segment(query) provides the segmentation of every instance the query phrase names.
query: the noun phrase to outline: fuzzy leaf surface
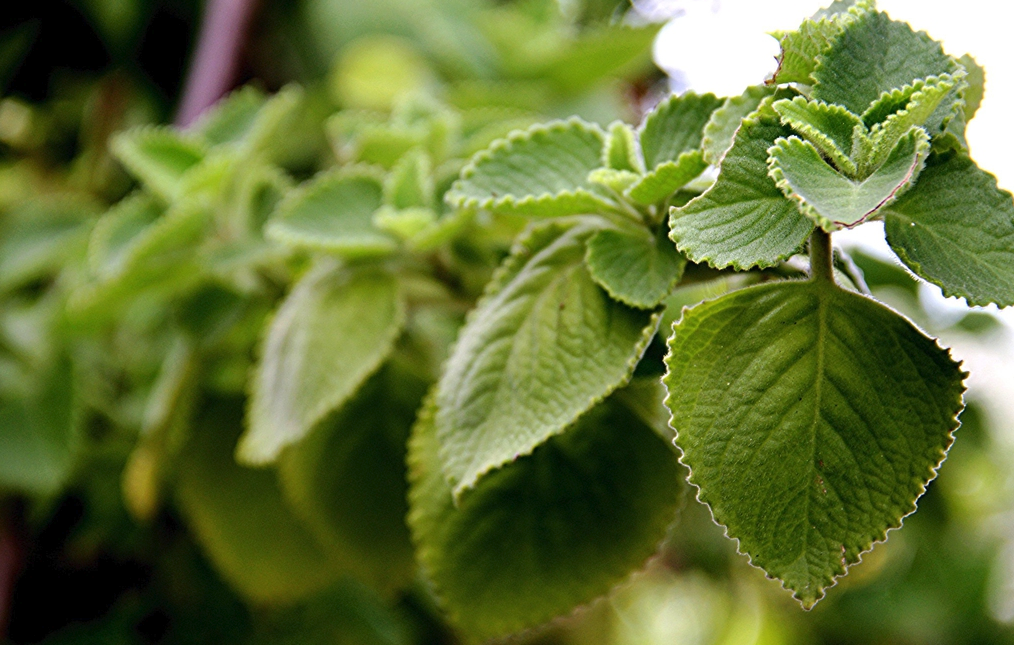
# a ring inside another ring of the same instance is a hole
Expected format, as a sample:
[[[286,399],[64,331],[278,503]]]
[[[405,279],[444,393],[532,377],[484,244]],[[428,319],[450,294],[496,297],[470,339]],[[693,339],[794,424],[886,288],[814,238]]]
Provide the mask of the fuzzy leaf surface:
[[[916,84],[917,88],[908,98],[904,107],[888,115],[884,120],[873,125],[870,132],[873,148],[870,166],[875,168],[881,164],[890,154],[897,141],[903,137],[915,126],[923,126],[931,135],[940,131],[941,123],[928,123],[956,88],[959,82],[963,83],[963,75],[956,77],[949,75],[943,75],[921,81]]]
[[[613,202],[599,193],[599,188],[588,179],[588,174],[601,166],[605,136],[598,126],[574,119],[535,126],[521,133],[514,133],[475,156],[446,194],[446,202],[457,208],[487,210],[493,212],[540,216],[554,216],[598,212],[615,208]]]
[[[813,73],[815,82],[810,98],[841,105],[856,114],[861,114],[885,92],[911,84],[918,79],[954,73],[958,68],[957,63],[944,53],[940,45],[923,32],[915,32],[906,22],[892,21],[885,13],[870,11],[857,17],[836,37],[828,50],[821,56]]]
[[[929,150],[928,137],[921,128],[915,127],[899,141],[883,165],[862,182],[856,182],[841,174],[825,162],[815,146],[794,136],[779,140],[770,151],[769,173],[787,197],[799,203],[802,211],[824,229],[830,231],[840,228],[850,228],[863,222],[897,197],[914,182],[922,168]]]
[[[652,171],[645,175],[635,184],[626,190],[625,194],[636,203],[643,205],[655,204],[667,198],[689,182],[701,174],[707,167],[700,150],[692,150],[683,153],[674,161],[665,161],[656,166]]]
[[[472,639],[480,640],[533,627],[611,590],[656,551],[677,511],[681,470],[671,448],[626,407],[609,401],[585,414],[573,427],[485,478],[456,507],[452,490],[441,473],[440,443],[432,421],[432,410],[424,407],[409,446],[410,508],[409,520],[420,563],[452,621]]]
[[[336,567],[383,592],[391,592],[410,583],[414,574],[414,555],[405,520],[408,511],[405,463],[406,442],[426,385],[386,368],[369,380],[354,397],[335,414],[316,426],[304,440],[286,450],[278,461],[281,489],[294,511],[330,556]]]
[[[840,170],[851,175],[857,173],[857,166],[852,156],[855,137],[864,137],[866,128],[861,119],[841,106],[831,105],[818,101],[809,101],[804,97],[797,97],[791,100],[785,99],[776,101],[771,107],[780,115],[782,123],[792,128],[821,152],[833,161]]]
[[[252,381],[248,430],[240,441],[238,457],[248,463],[261,464],[273,461],[285,446],[298,442],[321,420],[344,403],[387,357],[404,323],[404,307],[397,282],[391,274],[366,268],[358,270],[338,268],[331,260],[321,262],[303,277],[285,300],[270,325]]]
[[[603,152],[603,167],[611,169],[636,173],[643,173],[645,169],[639,146],[637,134],[632,127],[622,122],[618,121],[610,125],[608,137]]]
[[[778,66],[771,79],[771,84],[777,84],[795,82],[811,86],[814,82],[812,74],[816,66],[818,56],[828,48],[833,40],[843,30],[839,20],[827,17],[805,20],[796,31],[777,34],[781,51],[778,57]]]
[[[1004,307],[1014,304],[1014,200],[1009,192],[999,189],[994,176],[982,170],[967,155],[957,154],[931,157],[916,186],[885,210],[885,230],[888,242],[899,257],[913,272],[943,289],[944,295],[966,298],[970,305],[997,304]]]
[[[592,278],[615,299],[636,308],[649,309],[658,305],[669,293],[679,280],[686,262],[663,230],[654,235],[645,228],[631,229],[605,229],[596,233],[588,240],[585,260]]]
[[[222,577],[244,596],[258,604],[289,603],[313,594],[334,583],[340,575],[309,533],[289,509],[282,495],[273,472],[240,467],[233,458],[236,431],[242,427],[242,403],[238,400],[217,400],[208,403],[196,417],[191,440],[181,454],[178,468],[176,494],[178,502],[191,530]]]
[[[722,105],[722,100],[709,93],[700,95],[690,92],[678,96],[674,95],[663,101],[648,114],[639,130],[639,137],[646,168],[650,171],[667,162],[677,162],[684,153],[700,149],[704,128],[714,111]]]
[[[910,513],[947,452],[961,407],[964,375],[948,353],[895,312],[870,299],[823,283],[785,282],[744,289],[685,311],[668,344],[667,402],[692,483],[699,487],[699,495],[753,563],[780,580],[806,608],[812,606],[845,570]]]
[[[703,130],[702,145],[703,159],[710,165],[719,165],[725,154],[732,145],[737,130],[744,119],[757,109],[764,99],[774,94],[775,88],[767,86],[751,86],[746,89],[742,95],[726,99],[722,106],[713,112]]]
[[[586,240],[601,228],[591,220],[583,219],[576,222],[553,222],[534,228],[515,247],[461,331],[437,388],[435,424],[445,476],[458,497],[483,475],[529,452],[563,429],[628,379],[658,324],[654,312],[637,310],[612,299],[592,278],[584,262]]]
[[[367,171],[339,171],[320,175],[306,185],[292,192],[279,206],[265,230],[267,237],[288,245],[319,251],[332,252],[345,257],[354,258],[384,255],[397,249],[397,240],[373,226],[373,214],[382,204],[383,187],[380,180]]]
[[[787,199],[767,174],[768,149],[780,137],[788,136],[791,132],[774,118],[752,118],[744,121],[722,162],[718,179],[707,191],[684,206],[672,208],[670,214],[670,236],[682,252],[695,262],[706,262],[716,268],[732,266],[739,269],[773,265],[799,251],[813,227],[812,222]]]

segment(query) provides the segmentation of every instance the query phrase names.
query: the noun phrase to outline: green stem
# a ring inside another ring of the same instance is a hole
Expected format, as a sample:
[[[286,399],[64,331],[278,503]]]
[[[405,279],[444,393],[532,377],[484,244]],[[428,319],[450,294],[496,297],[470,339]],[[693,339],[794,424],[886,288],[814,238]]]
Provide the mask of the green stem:
[[[834,283],[833,270],[833,254],[830,234],[817,226],[809,239],[810,268],[811,280],[816,281],[822,281]]]

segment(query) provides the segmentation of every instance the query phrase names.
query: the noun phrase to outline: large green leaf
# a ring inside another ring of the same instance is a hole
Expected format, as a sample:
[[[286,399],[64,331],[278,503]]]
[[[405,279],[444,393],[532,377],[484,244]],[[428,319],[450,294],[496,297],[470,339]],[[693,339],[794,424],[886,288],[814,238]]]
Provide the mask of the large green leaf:
[[[812,98],[841,105],[856,114],[863,114],[871,104],[885,92],[911,84],[918,79],[954,73],[959,67],[955,60],[946,55],[939,44],[923,32],[914,32],[908,23],[891,20],[885,13],[870,11],[857,17],[837,36],[829,49],[822,55],[812,75],[815,82],[811,94]]]
[[[660,164],[625,191],[625,195],[640,205],[651,205],[668,198],[685,185],[700,175],[708,167],[700,150],[692,150],[681,154],[676,161],[667,161]]]
[[[205,403],[195,420],[191,440],[182,452],[178,466],[176,497],[188,524],[217,570],[234,588],[252,601],[263,604],[276,604],[293,602],[317,592],[333,583],[339,575],[315,540],[289,510],[279,490],[274,472],[240,467],[233,459],[234,443],[242,425],[242,402],[238,400],[214,400]]]
[[[804,97],[797,97],[793,99],[784,99],[773,103],[772,107],[780,116],[782,123],[790,127],[832,161],[841,172],[854,176],[858,170],[853,153],[855,148],[868,151],[869,144],[864,146],[863,141],[867,134],[866,127],[860,117],[837,105],[831,105],[818,101],[809,101]]]
[[[171,200],[179,195],[182,180],[186,172],[200,163],[206,153],[205,144],[199,138],[182,134],[169,128],[148,127],[135,129],[116,135],[111,141],[110,146],[112,151],[129,172],[154,193],[166,200]]]
[[[791,132],[774,118],[757,117],[744,120],[736,135],[733,145],[723,158],[718,179],[706,192],[683,206],[671,208],[670,221],[671,237],[682,252],[695,262],[706,262],[717,268],[732,266],[738,269],[773,265],[797,252],[802,246],[814,225],[782,193],[767,173],[768,148],[780,137],[788,136]]]
[[[673,288],[682,274],[686,261],[668,238],[664,229],[653,235],[650,231],[642,227],[620,229],[607,229],[597,232],[588,240],[585,260],[592,278],[615,299],[634,307],[647,309],[656,307]]]
[[[423,409],[410,441],[409,460],[411,487],[409,520],[420,561],[441,602],[459,628],[475,640],[508,634],[546,621],[607,592],[641,565],[655,550],[675,516],[679,497],[680,469],[672,449],[626,407],[609,401],[580,417],[575,426],[481,480],[475,489],[456,505],[452,491],[441,471],[440,445],[429,406]]]
[[[670,340],[666,381],[672,424],[700,497],[755,564],[780,581],[808,608],[820,599],[828,586],[910,512],[946,454],[962,406],[963,374],[949,354],[905,319],[872,300],[824,282],[780,282],[744,289],[685,311]]]
[[[300,280],[278,310],[266,334],[259,362],[252,378],[248,428],[239,444],[238,457],[245,462],[259,464],[273,461],[285,446],[298,442],[322,419],[343,404],[388,356],[404,323],[404,308],[398,283],[392,275],[377,269],[346,269],[329,260],[322,260]]]
[[[494,212],[546,216],[592,213],[615,209],[615,204],[601,193],[596,185],[588,180],[588,174],[601,166],[605,136],[598,126],[573,118],[569,120],[534,126],[527,131],[513,133],[475,156],[446,194],[446,201],[456,208],[488,210]]]
[[[278,462],[282,489],[294,510],[339,568],[382,591],[392,591],[411,582],[415,572],[413,550],[405,521],[408,510],[405,465],[405,448],[416,413],[425,390],[425,383],[387,368],[376,375],[338,412],[320,424],[301,442],[285,451]]]
[[[883,165],[863,181],[855,181],[839,173],[825,162],[815,146],[794,136],[777,141],[769,153],[769,173],[787,197],[797,202],[804,213],[827,231],[853,227],[865,221],[895,199],[915,181],[921,171],[929,151],[929,141],[925,131],[914,126],[907,135],[899,141]]]
[[[437,389],[435,423],[445,475],[457,497],[474,485],[482,475],[528,453],[569,424],[628,379],[657,326],[658,316],[614,301],[592,278],[584,262],[585,242],[601,228],[594,219],[555,221],[534,228],[518,243],[460,333]]]
[[[289,194],[281,203],[265,229],[266,236],[288,245],[319,251],[327,251],[351,258],[385,255],[397,249],[396,239],[373,226],[373,214],[381,206],[383,189],[380,179],[372,172],[362,169],[340,169],[327,173],[323,173],[305,185]]]
[[[941,287],[946,295],[966,298],[970,305],[994,303],[1004,307],[1014,304],[1014,202],[1010,193],[998,188],[995,177],[979,168],[968,156],[959,153],[945,156],[932,156],[914,188],[885,210],[885,228],[888,242],[905,264],[920,276]]]
[[[0,394],[0,470],[0,491],[7,489],[42,495],[51,495],[58,492],[73,467],[80,441],[80,430],[74,415],[74,391],[70,361],[57,359],[42,377],[37,391],[26,397],[14,396],[9,399]]]

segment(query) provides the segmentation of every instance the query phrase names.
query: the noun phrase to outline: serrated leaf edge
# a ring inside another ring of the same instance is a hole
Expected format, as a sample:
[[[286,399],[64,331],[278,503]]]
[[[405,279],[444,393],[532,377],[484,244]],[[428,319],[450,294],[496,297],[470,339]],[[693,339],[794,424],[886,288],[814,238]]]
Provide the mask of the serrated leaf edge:
[[[958,395],[957,410],[953,416],[951,426],[947,433],[949,440],[941,452],[937,463],[930,467],[929,478],[920,485],[918,493],[911,503],[910,507],[899,519],[896,525],[890,525],[881,532],[873,536],[869,547],[858,552],[856,562],[842,565],[842,572],[825,579],[829,584],[821,588],[813,603],[808,606],[796,596],[796,591],[786,586],[785,582],[767,573],[765,569],[753,561],[753,557],[742,549],[740,539],[729,534],[729,528],[716,517],[700,486],[694,479],[693,469],[684,460],[685,453],[678,443],[678,432],[673,421],[675,417],[669,404],[670,395],[668,389],[670,349],[667,342],[667,354],[665,359],[666,371],[662,378],[667,391],[664,403],[669,415],[669,427],[677,436],[672,442],[677,451],[679,461],[687,470],[687,482],[696,490],[695,499],[707,507],[713,522],[722,529],[725,537],[735,542],[737,554],[746,556],[749,564],[763,572],[766,578],[777,581],[785,591],[790,592],[806,611],[812,609],[840,579],[846,575],[851,568],[861,564],[863,555],[870,552],[878,544],[886,542],[889,532],[902,528],[905,519],[917,510],[918,503],[930,483],[937,477],[939,469],[945,460],[954,440],[954,434],[961,425],[958,417],[965,407],[964,394],[967,390],[964,381],[970,374],[961,370],[964,361],[955,361],[949,348],[941,346],[938,339],[924,333],[910,318],[872,297],[853,291],[852,293],[881,307],[904,320],[927,339],[933,342],[934,346],[947,354],[958,370],[962,378],[962,388]],[[682,307],[680,319],[674,322],[671,330],[674,334],[688,311],[704,304],[719,300],[736,292],[731,292],[707,299],[695,305]],[[746,289],[768,288],[778,282],[747,287]]]

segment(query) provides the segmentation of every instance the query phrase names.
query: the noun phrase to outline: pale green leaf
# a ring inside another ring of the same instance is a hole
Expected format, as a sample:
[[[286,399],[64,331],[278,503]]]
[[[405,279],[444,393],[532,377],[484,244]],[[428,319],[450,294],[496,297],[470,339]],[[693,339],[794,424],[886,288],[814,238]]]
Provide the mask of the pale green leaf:
[[[429,232],[437,222],[437,215],[432,209],[423,207],[412,207],[399,210],[388,206],[383,206],[373,214],[373,223],[376,227],[410,243],[421,235]]]
[[[853,154],[854,144],[866,137],[866,127],[859,117],[840,106],[827,104],[820,101],[809,101],[804,97],[776,101],[771,107],[778,113],[782,123],[790,127],[827,157],[831,159],[840,171],[849,175],[855,175],[858,169]]]
[[[997,304],[1004,307],[1014,304],[1014,200],[1009,192],[999,189],[994,176],[978,168],[973,160],[962,154],[931,157],[915,187],[884,211],[885,229],[888,242],[905,264],[921,277],[941,287],[946,296],[965,297],[970,305]]]
[[[144,127],[120,133],[111,139],[110,148],[122,165],[147,188],[163,199],[171,201],[177,196],[184,174],[203,159],[207,151],[205,145],[199,138],[179,133],[169,128],[159,127]]]
[[[352,168],[322,173],[303,186],[291,192],[282,202],[265,228],[265,236],[291,246],[334,253],[349,258],[355,258],[386,255],[397,249],[397,240],[373,225],[373,214],[381,206],[383,190],[381,180],[369,170]]]
[[[267,100],[265,95],[259,88],[248,85],[234,91],[221,99],[212,107],[202,114],[200,118],[190,127],[190,131],[200,136],[211,146],[241,141],[254,127],[257,117]]]
[[[384,178],[383,203],[396,209],[403,209],[417,207],[432,207],[434,203],[434,188],[432,174],[432,165],[429,157],[421,150],[414,150],[404,155]]]
[[[0,224],[0,292],[19,287],[42,277],[55,274],[72,258],[81,256],[87,245],[91,220],[97,214],[96,207],[91,201],[72,198],[43,198],[30,201],[20,208],[8,210],[4,219]]]
[[[67,359],[57,359],[43,374],[37,390],[24,397],[16,395],[8,399],[0,392],[0,443],[3,447],[0,462],[0,491],[12,490],[37,495],[51,495],[58,493],[71,471],[81,443],[81,432],[75,414],[72,366]]]
[[[842,30],[841,20],[822,16],[822,17],[804,21],[796,31],[772,34],[779,40],[781,51],[778,57],[778,65],[770,80],[772,84],[790,83],[795,82],[810,86],[815,82],[812,76],[817,63],[817,57],[830,47],[832,41]]]
[[[588,28],[562,48],[560,54],[547,59],[542,67],[528,66],[524,74],[547,79],[566,93],[574,94],[588,90],[601,83],[603,79],[611,76],[624,77],[651,66],[651,45],[662,25],[652,24],[639,27],[631,27],[621,23]],[[517,47],[517,41],[511,45],[518,49],[528,49]]]
[[[963,83],[964,71],[953,76],[945,75],[926,79],[917,83],[917,89],[910,94],[905,105],[871,126],[870,131],[873,149],[869,167],[876,168],[885,161],[899,140],[911,131],[913,126],[925,126],[927,132],[934,134],[940,130],[940,123],[927,123],[956,87]]]
[[[745,289],[687,310],[670,338],[666,382],[672,426],[699,495],[753,563],[779,579],[805,607],[811,607],[846,569],[908,515],[944,457],[961,409],[964,375],[948,353],[901,316],[870,299],[822,282],[780,282]]]
[[[451,621],[471,639],[481,640],[535,626],[608,592],[654,553],[677,512],[681,472],[673,450],[628,409],[609,400],[581,417],[573,427],[483,479],[458,505],[441,471],[440,447],[430,407],[424,407],[409,445],[410,509],[409,520],[421,565]]]
[[[408,511],[405,465],[405,448],[413,421],[425,390],[425,383],[387,368],[369,380],[354,397],[335,414],[320,424],[302,441],[286,450],[278,461],[282,490],[295,512],[318,539],[337,567],[383,592],[391,592],[410,583],[415,573],[414,556],[405,520]]]
[[[813,145],[794,136],[778,140],[770,150],[769,173],[788,198],[798,203],[801,210],[816,223],[829,232],[841,228],[850,228],[862,223],[899,197],[919,176],[930,148],[928,137],[922,128],[914,127],[897,144],[882,166],[862,181],[855,181],[841,174],[827,164]]]
[[[639,130],[639,137],[646,168],[650,171],[667,162],[677,162],[685,153],[700,150],[704,128],[714,111],[721,106],[723,101],[712,94],[698,95],[692,92],[687,92],[681,95],[674,95],[663,101],[649,112]]]
[[[237,433],[242,426],[242,400],[213,400],[196,416],[191,440],[182,452],[177,468],[176,495],[181,511],[196,539],[222,577],[244,596],[257,604],[278,604],[294,602],[313,594],[334,583],[340,575],[315,540],[289,510],[278,487],[275,472],[240,467],[233,459],[233,448]]]
[[[90,269],[102,282],[125,277],[132,273],[148,273],[163,269],[181,257],[192,255],[194,243],[200,238],[209,221],[207,210],[198,203],[182,203],[167,210],[146,194],[137,192],[112,207],[96,224],[89,239],[88,258]]]
[[[588,177],[589,181],[607,188],[621,194],[634,185],[639,183],[643,178],[640,174],[627,170],[618,170],[611,168],[600,168],[591,172]]]
[[[444,474],[457,496],[475,485],[483,475],[529,452],[563,429],[628,379],[657,326],[657,316],[649,311],[639,311],[612,299],[591,277],[584,262],[585,242],[602,227],[595,220],[549,222],[530,231],[515,247],[462,330],[437,388],[435,426],[440,443]]]
[[[342,110],[329,119],[326,125],[326,129],[339,160],[346,164],[357,163],[375,164],[390,169],[408,151],[424,144],[427,137],[427,131],[423,126],[388,123],[384,114],[352,110]]]
[[[664,229],[654,234],[641,227],[625,229],[607,229],[597,232],[588,240],[585,260],[592,278],[615,299],[634,307],[647,309],[656,307],[668,294],[679,280],[686,262],[668,238]]]
[[[516,132],[475,156],[445,196],[446,202],[459,209],[481,209],[499,213],[546,216],[593,213],[616,209],[615,204],[601,193],[601,189],[588,180],[588,174],[601,166],[605,136],[596,125],[573,119],[535,126],[524,132]]]
[[[709,166],[703,159],[702,153],[699,149],[681,153],[676,161],[666,161],[661,163],[625,191],[625,195],[640,205],[649,205],[665,200],[702,173]]]
[[[985,71],[970,54],[965,54],[958,59],[968,75],[965,78],[967,85],[963,92],[964,105],[963,109],[965,123],[971,121],[981,104],[985,89]]]
[[[718,178],[711,188],[682,207],[672,207],[670,214],[671,237],[682,252],[695,262],[706,262],[716,268],[732,266],[738,269],[773,265],[800,250],[814,225],[783,194],[767,174],[768,150],[778,138],[792,133],[773,118],[752,118],[744,121],[737,133],[733,144],[722,161]]]
[[[643,173],[645,169],[643,160],[641,156],[637,134],[632,127],[622,122],[618,121],[611,124],[603,153],[602,165],[606,168],[637,173]]]
[[[366,267],[360,269],[344,268],[329,259],[323,259],[297,283],[276,314],[266,334],[258,364],[252,377],[248,429],[240,441],[237,454],[242,461],[258,465],[273,461],[284,447],[298,442],[319,422],[349,399],[366,379],[387,358],[404,323],[404,306],[396,279],[388,273]]]
[[[812,98],[841,105],[856,114],[861,114],[885,92],[911,84],[919,79],[955,73],[959,67],[955,61],[944,53],[940,45],[923,32],[915,32],[906,22],[892,21],[885,13],[870,11],[855,17],[834,40],[831,46],[820,58],[813,75],[815,82],[811,94]]]
[[[774,93],[776,88],[768,86],[750,86],[739,96],[727,98],[721,106],[713,112],[703,130],[702,147],[704,160],[711,165],[719,165],[727,150],[732,146],[734,137],[743,120],[757,109],[762,101]]]

